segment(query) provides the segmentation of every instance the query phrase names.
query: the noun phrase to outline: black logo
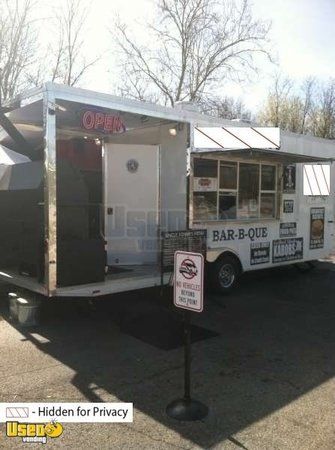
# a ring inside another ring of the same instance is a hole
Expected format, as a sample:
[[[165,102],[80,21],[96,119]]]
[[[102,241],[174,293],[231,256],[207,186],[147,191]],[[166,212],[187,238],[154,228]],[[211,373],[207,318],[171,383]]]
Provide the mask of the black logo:
[[[136,173],[138,169],[139,165],[138,161],[134,159],[129,159],[131,160],[128,160],[126,165],[129,172],[132,173]]]
[[[185,259],[181,264],[179,270],[179,271],[183,276],[185,278],[189,280],[194,278],[197,275],[198,271],[198,270],[194,262],[195,261],[193,261],[189,259]]]

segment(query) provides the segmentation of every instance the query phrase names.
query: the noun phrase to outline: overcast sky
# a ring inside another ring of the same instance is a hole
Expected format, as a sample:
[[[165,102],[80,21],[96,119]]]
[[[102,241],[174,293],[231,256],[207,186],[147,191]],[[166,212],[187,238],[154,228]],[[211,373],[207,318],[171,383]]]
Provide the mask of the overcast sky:
[[[335,0],[252,0],[255,16],[273,21],[271,35],[274,52],[280,67],[287,75],[299,81],[305,77],[311,75],[324,79],[335,76],[335,50],[334,46],[335,10]],[[92,6],[88,25],[89,31],[87,35],[89,43],[87,49],[88,53],[104,52],[109,46],[110,38],[106,28],[112,26],[112,20],[115,13],[119,13],[123,20],[131,23],[135,20],[139,21],[152,16],[152,0],[95,0],[90,2]],[[248,107],[254,110],[263,102],[271,79],[270,75],[274,68],[271,64],[263,61],[260,76],[254,83],[243,86],[230,84],[225,87],[225,94],[240,96],[245,102]],[[117,55],[107,53],[100,64],[87,78],[82,87],[109,92],[116,80],[113,76],[113,68],[117,60]],[[135,28],[140,40],[140,28]]]

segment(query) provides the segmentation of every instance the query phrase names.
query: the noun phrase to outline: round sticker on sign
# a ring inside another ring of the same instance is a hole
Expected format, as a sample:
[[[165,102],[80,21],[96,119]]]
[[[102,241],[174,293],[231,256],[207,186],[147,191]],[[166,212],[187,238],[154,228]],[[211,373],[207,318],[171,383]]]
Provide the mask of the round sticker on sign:
[[[184,259],[186,260],[183,260],[180,266],[179,271],[182,275],[185,278],[189,280],[194,278],[197,275],[198,271],[198,270],[194,262],[195,261],[193,261],[189,259]]]

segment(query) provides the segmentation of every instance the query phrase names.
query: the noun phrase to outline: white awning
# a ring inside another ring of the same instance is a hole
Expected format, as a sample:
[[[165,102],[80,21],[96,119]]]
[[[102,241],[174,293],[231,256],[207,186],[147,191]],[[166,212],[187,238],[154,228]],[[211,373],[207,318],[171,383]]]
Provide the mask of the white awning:
[[[194,146],[192,150],[193,153],[211,154],[219,154],[246,159],[262,160],[266,159],[274,162],[289,163],[328,161],[334,159],[326,155],[322,155],[318,147],[314,149],[310,142],[304,144],[305,136],[299,136],[299,144],[286,139],[286,135],[283,143],[281,142],[280,129],[275,127],[225,127],[194,127]]]
[[[280,149],[280,132],[279,128],[271,127],[195,127],[194,132],[194,147],[198,149],[216,149],[220,150],[225,149],[233,150],[236,149]]]

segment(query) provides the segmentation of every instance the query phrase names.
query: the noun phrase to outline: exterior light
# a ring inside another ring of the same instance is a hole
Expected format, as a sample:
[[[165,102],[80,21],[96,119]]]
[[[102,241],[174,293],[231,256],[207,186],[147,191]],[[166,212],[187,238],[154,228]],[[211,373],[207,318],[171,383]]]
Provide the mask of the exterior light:
[[[177,131],[176,127],[171,128],[169,129],[169,133],[171,136],[175,136],[177,135]]]

